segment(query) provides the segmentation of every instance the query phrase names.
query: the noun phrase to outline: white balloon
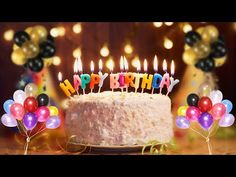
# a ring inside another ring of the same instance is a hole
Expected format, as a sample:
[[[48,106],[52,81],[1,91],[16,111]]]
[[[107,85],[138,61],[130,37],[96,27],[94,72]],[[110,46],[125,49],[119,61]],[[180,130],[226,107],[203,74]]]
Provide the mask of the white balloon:
[[[217,103],[221,103],[222,99],[223,99],[223,95],[221,91],[219,90],[214,90],[210,92],[210,96],[209,96],[211,100],[213,105]]]
[[[11,115],[7,114],[5,114],[1,117],[1,121],[4,126],[9,127],[16,127],[17,126],[17,122],[16,119],[14,119]]]
[[[14,98],[15,103],[19,103],[23,105],[24,102],[26,98],[26,93],[25,92],[21,90],[16,90],[18,91],[15,91],[13,95],[13,100]]]
[[[30,83],[25,86],[25,90],[24,90],[27,96],[32,96],[36,97],[38,92],[38,88],[34,83]]]

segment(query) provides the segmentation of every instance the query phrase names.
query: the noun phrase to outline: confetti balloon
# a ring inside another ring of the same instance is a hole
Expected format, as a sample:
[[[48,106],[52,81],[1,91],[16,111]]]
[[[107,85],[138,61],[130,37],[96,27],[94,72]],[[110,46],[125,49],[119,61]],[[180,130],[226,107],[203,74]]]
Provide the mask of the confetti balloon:
[[[27,98],[26,98],[24,102],[24,106],[25,110],[29,112],[33,112],[37,110],[38,104],[37,100],[33,97],[29,97]]]
[[[23,105],[25,98],[26,100],[26,95],[24,91],[20,90],[16,90],[18,91],[15,91],[13,95],[13,100],[14,98],[15,103],[19,103]]]
[[[222,105],[223,103],[226,108],[226,113],[230,113],[232,111],[233,107],[233,105],[231,101],[226,99],[222,101]]]
[[[38,90],[38,88],[34,83],[30,83],[26,85],[25,90],[24,90],[27,96],[35,96],[33,97],[37,96]]]
[[[39,107],[35,113],[38,118],[39,123],[40,122],[44,122],[49,118],[50,114],[50,113],[49,109],[45,106],[40,106],[42,107]]]
[[[213,105],[217,103],[220,103],[222,101],[223,97],[223,95],[221,91],[219,90],[214,90],[210,92],[210,96],[209,96],[211,100]]]
[[[182,129],[186,129],[190,127],[190,121],[184,116],[180,116],[176,118],[176,123],[177,127],[181,128]]]
[[[5,101],[3,105],[4,111],[8,114],[10,114],[10,109],[11,105],[15,102],[14,101],[10,99],[6,101]]]
[[[193,121],[197,121],[201,113],[201,110],[200,112],[199,108],[192,106],[191,106],[187,109],[186,113],[186,117],[190,120]]]
[[[186,112],[188,108],[188,106],[180,106],[177,111],[177,115],[180,116],[185,116],[186,114]]]
[[[206,112],[211,110],[212,106],[212,102],[210,98],[206,97],[203,97],[199,100],[198,105],[199,109],[203,112]]]
[[[223,116],[219,121],[219,126],[222,127],[228,127],[232,125],[233,125],[234,121],[235,121],[235,117],[231,114],[227,114],[223,115]]]
[[[57,116],[53,116],[49,118],[46,122],[46,127],[49,129],[55,129],[59,127],[61,123],[61,121],[59,117]]]
[[[206,112],[204,113],[202,113],[199,118],[198,121],[199,123],[203,129],[208,130],[211,126],[213,123],[213,119],[212,115]]]
[[[209,82],[206,82],[202,83],[199,87],[198,92],[200,97],[207,96],[209,96],[211,91],[212,91],[212,90],[211,86]]]
[[[38,121],[37,116],[33,113],[28,113],[24,115],[23,119],[23,123],[24,127],[28,130],[32,130],[36,126]]]
[[[11,115],[7,114],[5,114],[1,117],[1,121],[4,126],[9,127],[16,127],[17,126],[17,122],[16,119],[14,119]]]
[[[15,119],[22,120],[23,117],[25,112],[24,107],[23,108],[22,104],[19,103],[15,103],[11,105],[10,110],[11,114]]]
[[[221,116],[222,116],[226,113],[226,109],[225,105],[221,103],[216,103],[218,104],[215,104],[212,108],[211,112],[214,119],[217,120],[221,118]]]
[[[49,106],[50,116],[57,116],[58,115],[58,111],[57,107],[53,106]]]

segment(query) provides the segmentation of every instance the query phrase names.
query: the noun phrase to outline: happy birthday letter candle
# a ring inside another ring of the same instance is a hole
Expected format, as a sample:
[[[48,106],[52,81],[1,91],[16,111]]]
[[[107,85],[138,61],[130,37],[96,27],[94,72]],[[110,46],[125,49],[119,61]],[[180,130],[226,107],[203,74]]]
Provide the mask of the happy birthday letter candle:
[[[93,92],[94,86],[95,84],[99,84],[100,80],[100,76],[97,74],[92,73],[95,71],[94,70],[94,63],[92,60],[91,63],[90,67],[92,74],[91,75],[90,86],[91,92],[92,94],[92,90]]]
[[[128,62],[125,56],[123,57],[124,61],[124,65],[125,75],[128,71],[129,67]],[[128,86],[126,86],[126,92],[128,92]]]
[[[137,73],[135,73],[135,85],[134,83],[135,87],[135,93],[137,93],[137,89],[138,89],[140,84],[140,80],[143,76],[144,75],[139,73],[141,69],[141,64],[139,60],[137,60],[136,67]]]
[[[79,87],[81,84],[81,80],[78,74],[77,75],[78,69],[78,61],[79,60],[75,59],[74,66],[74,72],[75,74],[73,75],[74,87],[75,91],[76,89],[77,94],[79,94]]]
[[[108,67],[110,71],[111,75],[110,73],[110,87],[112,90],[113,93],[114,89],[119,88],[119,74],[112,74],[114,68],[114,64],[113,60],[110,60],[108,63]]]
[[[152,95],[154,93],[154,89],[158,89],[160,85],[162,78],[162,76],[156,72],[158,72],[158,60],[156,55],[155,55],[153,63],[153,68],[155,73],[153,78],[152,85]]]
[[[165,59],[163,62],[163,70],[166,72],[163,76],[162,80],[160,84],[160,93],[161,93],[164,86],[166,85],[167,89],[169,87],[170,83],[169,73],[167,73],[167,64]]]
[[[101,58],[99,61],[99,74],[100,78],[99,87],[99,92],[98,90],[99,94],[103,85],[104,81],[108,75],[108,73],[105,73],[103,76],[102,72],[103,64]]]
[[[120,62],[120,66],[119,81],[119,88],[120,86],[122,93],[123,91],[124,86],[125,88],[125,74],[123,73],[124,69],[124,60],[122,56],[121,55]]]
[[[149,91],[150,90],[152,85],[153,75],[151,74],[150,73],[148,77],[147,70],[148,66],[147,65],[147,61],[145,58],[144,63],[144,70],[145,74],[143,74],[143,78],[141,86],[142,90],[142,94],[144,90],[146,87]]]
[[[75,91],[75,90],[71,84],[67,79],[63,82],[65,83],[61,83],[62,79],[62,75],[60,71],[58,74],[58,79],[60,82],[59,87],[60,85],[60,87],[67,96],[70,97],[72,93],[73,94]]]
[[[179,83],[179,80],[178,79],[174,79],[173,77],[175,72],[175,68],[173,60],[172,59],[171,66],[171,71],[170,84],[168,88],[168,89],[167,95],[171,92],[174,86],[178,83]]]

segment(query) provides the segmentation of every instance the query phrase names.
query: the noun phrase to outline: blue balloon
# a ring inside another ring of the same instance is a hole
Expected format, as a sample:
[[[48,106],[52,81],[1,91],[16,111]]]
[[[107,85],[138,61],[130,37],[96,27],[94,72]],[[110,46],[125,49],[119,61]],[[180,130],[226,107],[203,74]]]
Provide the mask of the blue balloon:
[[[10,99],[6,101],[5,101],[3,105],[4,111],[8,114],[10,114],[10,109],[11,105],[15,102],[14,101]]]
[[[231,101],[226,99],[222,101],[222,104],[224,104],[226,108],[226,112],[229,113],[232,111],[233,107],[233,105]]]

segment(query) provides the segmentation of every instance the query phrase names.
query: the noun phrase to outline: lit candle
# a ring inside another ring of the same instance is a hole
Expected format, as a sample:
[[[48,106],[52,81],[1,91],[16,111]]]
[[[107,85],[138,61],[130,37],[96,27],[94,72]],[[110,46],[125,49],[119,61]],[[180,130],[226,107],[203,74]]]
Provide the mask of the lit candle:
[[[137,89],[139,88],[140,81],[140,77],[141,79],[142,77],[144,75],[139,73],[141,69],[141,64],[139,60],[137,60],[136,67],[137,73],[135,73],[135,93],[137,93]]]
[[[59,85],[60,87],[66,95],[66,96],[70,97],[72,93],[73,94],[75,91],[75,90],[71,84],[67,79],[63,82],[65,83],[60,82],[62,81],[62,74],[60,71],[58,74],[58,79],[60,83]]]
[[[124,65],[125,73],[127,73],[129,68],[128,63],[128,62],[125,56],[124,57]],[[126,92],[128,92],[128,85],[126,88]]]
[[[163,62],[163,70],[166,72],[163,76],[162,80],[160,84],[160,93],[161,93],[164,86],[165,84],[167,88],[169,87],[170,83],[169,73],[167,73],[167,63],[165,59]]]
[[[171,92],[174,86],[178,83],[179,83],[179,81],[177,78],[176,81],[173,77],[175,72],[175,67],[174,62],[172,59],[171,66],[171,71],[170,84],[168,88],[167,96],[170,92]]]
[[[158,60],[156,55],[155,55],[153,64],[154,72],[155,72],[154,75],[152,85],[152,95],[154,93],[154,89],[158,89],[160,87],[160,83],[162,80],[162,76],[156,72],[158,72]]]
[[[92,60],[90,65],[91,73],[92,73],[91,76],[90,84],[91,94],[93,92],[94,86],[95,84],[99,84],[100,80],[100,78],[99,74],[94,74],[94,63]]]
[[[101,89],[103,85],[104,81],[108,75],[108,73],[105,73],[103,76],[102,72],[103,64],[101,58],[99,61],[99,75],[100,77],[99,88],[98,92],[100,93]]]
[[[120,66],[119,81],[119,88],[120,86],[122,93],[123,91],[124,86],[125,88],[125,77],[124,79],[125,74],[123,73],[124,69],[124,59],[121,55],[120,62]]]
[[[89,74],[83,74],[83,70],[81,58],[79,56],[78,61],[78,69],[81,74],[80,76],[81,80],[81,87],[83,90],[83,94],[85,94],[86,83],[87,85],[89,83],[91,79]]]
[[[114,68],[114,64],[113,60],[111,60],[107,63],[109,64],[107,65],[110,71],[110,89],[111,87],[113,93],[114,89],[120,88],[119,87],[119,74],[112,74]]]
[[[152,76],[150,73],[149,77],[147,73],[148,67],[147,61],[145,58],[144,63],[144,73],[146,74],[143,74],[143,78],[141,86],[142,90],[142,94],[145,88],[146,88],[150,90],[152,85],[153,74]]]
[[[79,60],[75,59],[74,65],[73,69],[74,67],[74,76],[73,74],[74,87],[77,93],[78,95],[79,93],[79,87],[81,84],[81,80],[78,74],[77,75],[78,69],[78,61]]]

